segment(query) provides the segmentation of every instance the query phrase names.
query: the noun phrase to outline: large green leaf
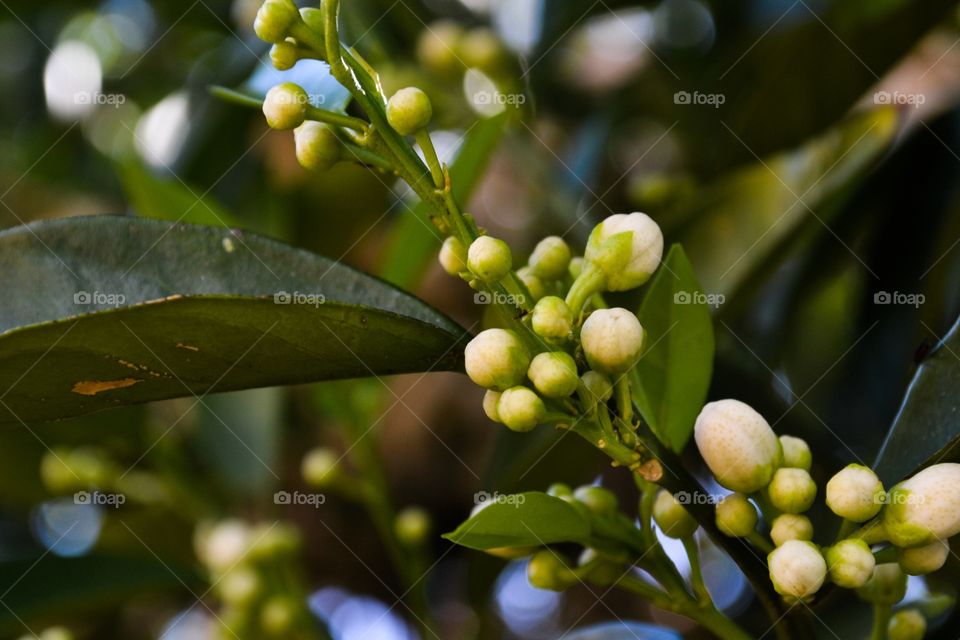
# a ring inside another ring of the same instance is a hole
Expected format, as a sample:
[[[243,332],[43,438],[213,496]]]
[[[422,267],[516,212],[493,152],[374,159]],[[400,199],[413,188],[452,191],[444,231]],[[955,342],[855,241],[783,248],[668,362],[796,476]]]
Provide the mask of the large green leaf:
[[[659,270],[649,286],[638,315],[647,334],[645,352],[635,370],[634,398],[644,418],[661,440],[680,453],[690,437],[696,417],[707,395],[711,379],[714,350],[714,336],[708,301],[719,303],[720,299],[704,294],[688,259],[680,245],[673,245]]]
[[[960,460],[960,394],[960,319],[949,333],[921,365],[910,384],[904,400],[876,460],[874,468],[886,486],[894,484],[929,463]]]
[[[487,496],[490,505],[475,513],[454,531],[442,536],[455,543],[469,548],[481,550],[504,547],[523,547],[565,542],[587,543],[591,529],[590,524],[576,509],[564,501],[541,492],[529,492],[520,494]]]
[[[381,281],[334,261],[263,238],[224,229],[109,216],[53,220],[0,233],[0,286],[7,300],[0,312],[0,422],[58,419],[122,405],[195,394],[341,378],[433,370],[460,370],[464,332],[457,324],[417,299]]]

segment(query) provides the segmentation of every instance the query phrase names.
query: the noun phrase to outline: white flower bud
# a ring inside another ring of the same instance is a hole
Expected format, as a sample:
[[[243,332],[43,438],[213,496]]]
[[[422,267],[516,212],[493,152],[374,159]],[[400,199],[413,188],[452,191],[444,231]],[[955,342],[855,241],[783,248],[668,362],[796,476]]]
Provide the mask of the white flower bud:
[[[439,253],[439,260],[444,271],[450,275],[455,276],[467,271],[467,252],[461,241],[455,237],[451,236],[445,239]]]
[[[249,605],[260,595],[262,588],[261,580],[255,571],[246,567],[238,567],[228,571],[216,586],[221,598],[225,604],[242,607]]]
[[[827,571],[826,562],[814,543],[796,540],[789,540],[768,555],[768,563],[771,581],[776,591],[785,597],[800,600],[805,600],[813,596],[823,584]]]
[[[535,275],[529,267],[523,267],[517,271],[517,276],[524,284],[531,298],[530,303],[534,303],[546,294],[546,288],[543,282],[539,277]]]
[[[786,513],[797,514],[807,511],[813,504],[817,491],[815,482],[806,470],[798,468],[788,468],[784,467],[776,471],[768,487],[768,492],[771,502],[775,508]]]
[[[572,258],[568,266],[568,272],[571,277],[575,279],[582,273],[583,266],[585,261],[583,257],[578,256]]]
[[[194,543],[197,556],[201,562],[217,574],[221,574],[240,562],[247,553],[252,541],[251,527],[243,521],[232,519],[222,521],[214,525],[202,526],[198,528]]]
[[[802,515],[792,514],[781,514],[774,519],[771,526],[770,535],[774,545],[778,547],[791,540],[804,541],[808,541],[812,540],[814,531],[812,523],[808,517]]]
[[[285,82],[271,88],[266,95],[262,107],[267,123],[271,128],[279,130],[287,130],[294,129],[304,123],[309,103],[307,93],[299,86],[290,82]]]
[[[296,156],[302,167],[314,171],[326,171],[333,167],[341,158],[343,146],[331,127],[323,123],[312,121],[305,121],[294,130]]]
[[[421,89],[414,87],[408,87],[400,90],[389,99],[387,106],[387,119],[391,127],[401,135],[413,135],[427,127],[433,115],[432,106],[428,97]]]
[[[746,537],[754,532],[758,521],[758,515],[755,507],[743,493],[733,493],[723,498],[716,506],[716,523],[719,530],[726,535],[732,537]]]
[[[575,392],[579,384],[579,380],[576,363],[570,355],[564,352],[543,352],[534,357],[528,370],[528,376],[538,391],[543,395],[549,398],[566,398]]]
[[[254,24],[254,30],[258,37],[268,43],[282,43],[288,35],[292,25],[300,19],[300,14],[296,5],[292,0],[266,0],[258,11]]]
[[[581,345],[590,367],[599,372],[617,376],[627,372],[635,365],[641,356],[644,340],[644,331],[639,321],[633,313],[624,308],[612,308],[595,310],[583,324],[580,334]]]
[[[479,278],[487,282],[496,282],[505,277],[512,267],[512,255],[509,247],[504,241],[485,235],[474,240],[469,247],[467,264],[470,271]]]
[[[329,487],[334,483],[338,475],[340,457],[334,450],[323,447],[318,447],[307,452],[301,463],[301,474],[305,482],[309,485],[316,488]]]
[[[625,291],[639,286],[648,280],[661,261],[663,250],[663,237],[659,226],[644,213],[635,212],[630,214],[618,214],[608,217],[594,228],[589,238],[584,257],[586,262],[601,270],[605,277],[605,288],[610,291]]]
[[[782,457],[779,440],[764,418],[747,404],[731,399],[708,403],[701,411],[695,423],[695,440],[702,457],[720,484],[728,489],[744,493],[752,493],[766,486],[780,463]]]
[[[294,67],[299,58],[299,54],[298,49],[295,43],[288,41],[283,41],[275,44],[271,47],[270,54],[271,61],[274,67],[279,70],[288,70]]]
[[[567,271],[571,258],[571,251],[569,246],[560,236],[548,236],[539,242],[534,249],[529,259],[528,264],[535,275],[545,280],[555,280],[561,278]]]
[[[826,560],[830,576],[834,583],[841,587],[855,589],[863,586],[872,575],[875,567],[875,559],[869,547],[863,540],[855,539],[847,539],[839,542],[826,551]]]
[[[662,489],[658,493],[653,508],[653,517],[663,534],[671,538],[679,539],[688,538],[697,530],[699,524],[673,496],[670,492]]]
[[[783,466],[793,468],[803,469],[809,471],[812,465],[812,455],[809,447],[803,439],[787,435],[782,435],[779,438],[783,452]]]
[[[537,301],[531,315],[531,324],[534,331],[538,336],[548,340],[561,340],[567,338],[573,331],[573,320],[571,311],[563,300],[556,296],[545,296]]]
[[[500,392],[492,390],[487,390],[483,398],[483,409],[488,418],[493,421],[498,423],[502,422],[499,417],[498,411],[497,407],[501,396]]]
[[[857,593],[860,598],[871,603],[882,605],[893,605],[901,601],[906,594],[907,578],[896,562],[876,565],[873,574],[863,587],[857,589]]]
[[[832,477],[826,485],[826,504],[836,515],[855,522],[865,522],[878,513],[884,502],[885,494],[882,484],[874,472],[865,466],[857,464],[850,464]]]
[[[924,575],[939,570],[945,563],[949,555],[949,544],[945,541],[938,540],[926,545],[903,549],[897,548],[897,561],[904,573],[911,575]]]
[[[480,333],[468,343],[465,349],[465,366],[467,374],[476,384],[487,389],[502,390],[512,387],[523,381],[530,363],[530,356],[529,352],[518,336],[512,331],[501,329],[489,329]]]
[[[888,640],[922,640],[926,634],[927,626],[926,620],[922,613],[916,609],[903,609],[893,614],[888,624],[887,635]]]
[[[545,414],[545,406],[541,398],[531,390],[522,386],[517,386],[506,390],[502,393],[498,403],[497,412],[502,422],[512,431],[525,432],[532,430],[542,421]]]
[[[895,546],[902,547],[920,546],[939,540],[945,540],[960,532],[960,463],[940,463],[927,468],[895,486],[890,492],[888,503],[882,514],[882,524],[889,539]]]

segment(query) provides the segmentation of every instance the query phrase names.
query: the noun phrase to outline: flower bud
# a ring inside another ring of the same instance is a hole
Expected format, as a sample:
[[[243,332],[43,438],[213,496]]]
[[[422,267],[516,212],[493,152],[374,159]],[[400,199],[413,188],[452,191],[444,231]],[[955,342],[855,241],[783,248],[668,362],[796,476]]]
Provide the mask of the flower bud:
[[[567,484],[561,483],[553,483],[548,488],[546,492],[549,496],[555,497],[572,496],[573,494],[572,490]]]
[[[221,599],[225,604],[241,607],[249,605],[260,595],[262,588],[261,580],[255,571],[247,567],[237,567],[228,571],[216,585]]]
[[[582,273],[584,262],[584,258],[580,256],[571,258],[568,268],[568,272],[571,277],[575,279]]]
[[[528,370],[528,376],[538,391],[543,395],[549,398],[566,398],[575,392],[579,384],[579,380],[576,363],[572,357],[566,352],[543,352],[534,357]]]
[[[282,43],[289,34],[290,29],[300,18],[300,14],[296,5],[292,0],[266,0],[258,11],[254,24],[254,31],[261,40],[270,43]]]
[[[487,390],[484,395],[482,405],[485,413],[489,419],[495,422],[501,423],[497,407],[502,393],[492,390]]]
[[[270,89],[266,95],[262,108],[268,124],[271,128],[279,130],[288,130],[297,128],[304,123],[309,104],[307,93],[299,86],[290,82],[285,82]]]
[[[545,296],[537,301],[531,315],[531,324],[534,331],[538,336],[548,340],[561,340],[567,338],[573,331],[573,320],[571,311],[563,300],[556,296]]]
[[[789,540],[768,555],[768,563],[771,581],[776,591],[787,598],[805,600],[813,596],[821,587],[826,576],[827,568],[823,556],[813,543],[796,540]]]
[[[429,534],[431,525],[429,514],[423,509],[418,507],[408,507],[399,512],[394,523],[394,530],[397,537],[400,542],[408,546],[416,546],[422,544],[426,539]]]
[[[661,531],[670,538],[681,539],[691,537],[700,525],[673,496],[670,492],[662,489],[658,493],[653,508],[653,517]]]
[[[515,332],[503,329],[489,329],[483,331],[470,341],[465,349],[465,364],[466,372],[473,382],[482,387],[501,391],[517,385],[525,378],[530,362],[530,353]]]
[[[903,572],[909,575],[924,575],[939,570],[945,563],[949,555],[949,544],[945,541],[938,540],[926,545],[903,549],[897,548],[897,561]]]
[[[387,106],[387,120],[391,127],[401,135],[413,135],[427,127],[433,115],[432,106],[428,97],[421,89],[414,87],[407,87],[396,92],[389,100]]]
[[[274,596],[265,602],[260,612],[260,623],[264,631],[271,636],[288,637],[296,622],[297,613],[296,606],[287,596]]]
[[[841,587],[854,589],[862,587],[872,575],[875,567],[875,559],[869,547],[863,540],[855,539],[847,539],[839,542],[826,551],[826,560],[830,576],[834,583]]]
[[[594,564],[588,571],[582,574],[584,579],[597,586],[611,586],[626,574],[621,564],[601,558],[599,552],[592,548],[587,547],[583,551],[578,559],[578,567],[584,567],[589,564]]]
[[[925,636],[927,627],[926,620],[921,612],[916,609],[903,609],[893,614],[888,624],[887,635],[888,640],[922,640]]]
[[[586,261],[603,272],[605,279],[605,288],[610,291],[623,291],[635,288],[646,282],[659,265],[663,250],[663,237],[659,226],[645,214],[636,212],[629,214],[618,214],[608,217],[594,228],[589,238],[584,257]]]
[[[774,519],[771,526],[770,535],[774,545],[778,547],[791,540],[806,541],[812,540],[814,531],[812,523],[808,517],[802,515],[790,514],[781,514]]]
[[[512,266],[512,255],[509,247],[504,241],[485,235],[474,240],[469,247],[467,264],[470,271],[479,278],[487,282],[495,282],[500,280],[509,273]]]
[[[596,371],[614,376],[622,375],[631,369],[641,357],[645,336],[644,331],[638,319],[631,311],[621,308],[599,309],[591,313],[581,328],[580,337],[581,345],[590,367]]]
[[[468,67],[478,69],[490,75],[497,75],[503,62],[504,50],[502,43],[495,33],[490,28],[474,28],[467,32],[462,38],[459,44],[459,50],[460,56]]]
[[[455,237],[451,236],[445,239],[439,253],[439,260],[444,271],[450,275],[456,276],[463,272],[467,272],[467,252],[461,241]]]
[[[801,469],[809,471],[812,465],[812,455],[809,447],[803,439],[787,435],[783,435],[779,437],[783,453],[783,466],[785,467]]]
[[[779,440],[764,418],[747,404],[731,399],[727,399],[709,403],[702,409],[695,423],[695,441],[702,457],[720,484],[730,490],[749,494],[767,486],[782,459]]]
[[[884,502],[885,494],[882,483],[872,470],[860,464],[850,464],[832,477],[826,485],[826,505],[837,515],[854,522],[865,522],[878,513]]]
[[[441,20],[435,22],[420,32],[416,47],[416,54],[418,59],[423,65],[439,75],[450,75],[462,69],[463,65],[458,57],[457,52],[463,33],[463,29],[457,22],[448,20]]]
[[[732,537],[746,537],[754,532],[758,521],[758,515],[755,507],[743,493],[733,493],[723,498],[716,506],[716,523],[719,530],[726,535]]]
[[[530,303],[533,304],[546,294],[546,288],[543,282],[539,277],[535,275],[529,267],[524,267],[516,271],[518,278],[522,281],[531,297]]]
[[[551,550],[542,550],[532,556],[528,564],[527,571],[528,580],[535,588],[557,591],[565,590],[578,582],[577,578],[570,568]]]
[[[512,431],[525,432],[532,430],[543,420],[546,410],[542,399],[530,389],[522,386],[517,386],[505,390],[501,395],[497,408],[498,415],[502,422]]]
[[[341,158],[343,145],[331,127],[323,123],[312,121],[305,121],[294,130],[296,156],[302,167],[314,171],[326,171],[333,167]]]
[[[334,483],[338,475],[340,457],[334,450],[323,447],[318,447],[307,452],[301,462],[301,474],[305,482],[312,487],[318,488],[329,487]]]
[[[586,485],[578,487],[574,492],[573,496],[575,500],[588,507],[593,513],[604,515],[609,515],[617,512],[619,507],[617,498],[614,494],[605,488],[591,485]]]
[[[201,562],[217,574],[221,574],[240,562],[247,553],[252,541],[251,527],[246,523],[235,519],[221,521],[213,525],[200,526],[197,530],[194,542],[196,555]]]
[[[788,468],[784,467],[776,471],[768,487],[769,498],[774,507],[786,513],[798,514],[807,511],[813,504],[817,491],[815,482],[807,471],[799,468]]]
[[[899,547],[908,547],[925,545],[938,540],[945,540],[960,532],[960,463],[940,463],[924,469],[912,477],[896,485],[890,492],[888,503],[882,513],[882,523],[890,542]]]
[[[592,406],[598,403],[604,403],[612,397],[613,391],[613,385],[607,376],[594,371],[588,371],[580,378],[586,390],[586,397],[580,397],[581,402],[588,406]]]
[[[865,601],[880,605],[892,605],[901,601],[906,594],[907,578],[897,563],[886,563],[876,565],[873,574],[863,586],[857,590],[858,596]]]
[[[279,522],[272,524],[262,523],[253,528],[250,536],[252,540],[248,554],[249,559],[274,562],[279,558],[292,556],[300,551],[303,543],[301,534],[298,528],[290,523]]]
[[[528,262],[534,274],[545,280],[555,280],[561,278],[567,271],[571,258],[571,251],[569,245],[561,238],[557,236],[548,236],[539,242],[534,249]]]
[[[270,54],[271,61],[275,69],[283,71],[293,68],[299,59],[299,55],[297,45],[292,42],[284,40],[275,44],[271,47]]]

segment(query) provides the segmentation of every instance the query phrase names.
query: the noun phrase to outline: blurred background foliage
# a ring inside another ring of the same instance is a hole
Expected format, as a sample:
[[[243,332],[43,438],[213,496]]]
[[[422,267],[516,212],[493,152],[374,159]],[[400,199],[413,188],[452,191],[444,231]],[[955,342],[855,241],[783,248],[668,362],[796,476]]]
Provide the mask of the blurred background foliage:
[[[459,194],[482,225],[525,251],[547,233],[560,233],[580,247],[593,223],[612,212],[644,210],[662,224],[669,242],[683,242],[706,291],[724,298],[715,311],[718,353],[711,397],[737,397],[758,407],[779,432],[805,437],[815,452],[814,477],[821,483],[846,462],[875,460],[918,365],[947,333],[960,309],[960,108],[960,26],[955,2],[892,0],[858,3],[824,0],[597,0],[352,0],[343,7],[347,37],[379,71],[388,89],[417,83],[434,99],[437,146],[453,165]],[[305,540],[301,567],[313,608],[337,638],[415,638],[410,607],[393,603],[411,588],[427,600],[446,637],[554,638],[568,628],[611,619],[651,619],[693,634],[685,622],[617,594],[598,601],[584,586],[562,596],[530,589],[518,564],[455,549],[438,538],[468,514],[477,491],[543,490],[552,480],[578,484],[602,478],[630,512],[636,500],[630,482],[587,448],[546,431],[523,436],[492,428],[479,409],[481,393],[460,375],[432,374],[213,395],[199,405],[189,399],[4,430],[0,455],[0,635],[12,637],[56,623],[68,625],[82,638],[202,638],[214,623],[217,600],[193,551],[197,524],[227,518],[294,522]],[[377,174],[343,162],[325,175],[308,175],[295,161],[291,136],[269,131],[258,113],[212,98],[211,84],[257,90],[266,48],[251,34],[255,0],[36,2],[6,0],[0,12],[0,228],[56,217],[107,212],[244,228],[350,263],[415,292],[475,332],[484,321],[470,291],[435,267],[436,236],[411,216],[409,195]],[[378,487],[376,505],[336,493],[320,508],[274,505],[274,491],[301,487],[302,453],[320,444],[348,454],[344,463]],[[118,510],[75,504],[51,467],[49,449],[94,474],[122,475],[121,490],[134,498]],[[430,39],[438,18],[465,28],[477,57],[507,55],[498,78],[457,68]],[[431,535],[410,563],[392,525],[397,510],[418,504],[431,515]],[[952,443],[953,427],[935,441],[902,434],[885,456],[902,465],[893,481]],[[742,577],[717,553],[705,563],[731,612],[744,610],[750,597]],[[831,597],[821,605],[819,634],[861,628],[867,606]],[[914,601],[934,592],[955,596],[959,563],[953,557],[940,573],[910,582]],[[475,99],[492,82],[520,100],[515,110]],[[957,387],[926,396],[950,417]],[[958,617],[940,606],[936,632],[950,638]],[[923,295],[923,304],[882,304],[894,293]],[[938,351],[941,369],[957,367],[957,348]]]

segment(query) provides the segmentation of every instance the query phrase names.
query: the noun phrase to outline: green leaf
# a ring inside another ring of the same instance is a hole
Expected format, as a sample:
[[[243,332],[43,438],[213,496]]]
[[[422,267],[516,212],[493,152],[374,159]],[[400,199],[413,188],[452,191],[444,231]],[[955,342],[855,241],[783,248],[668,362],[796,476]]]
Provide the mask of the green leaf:
[[[957,420],[960,410],[960,395],[956,392],[960,387],[960,318],[946,337],[922,363],[910,384],[902,404],[874,464],[874,469],[886,486],[891,486],[923,467],[933,463],[960,460],[960,425]]]
[[[634,398],[643,417],[662,441],[678,453],[682,451],[691,434],[695,420],[707,396],[711,378],[715,343],[708,302],[711,298],[705,295],[681,246],[673,245],[647,290],[638,315],[647,335],[644,354],[634,371],[636,384],[632,385]]]
[[[325,258],[261,237],[225,229],[110,216],[97,216],[48,221],[0,232],[0,286],[7,300],[0,311],[0,387],[7,390],[0,404],[0,422],[49,420],[79,415],[111,407],[196,394],[342,378],[434,370],[461,370],[462,342],[469,337],[457,324],[416,298],[381,281]]]
[[[477,550],[505,547],[524,547],[566,542],[587,543],[590,533],[590,524],[576,509],[564,501],[541,492],[528,492],[519,494],[486,496],[491,503],[465,521],[454,531],[443,536],[454,543]]]

